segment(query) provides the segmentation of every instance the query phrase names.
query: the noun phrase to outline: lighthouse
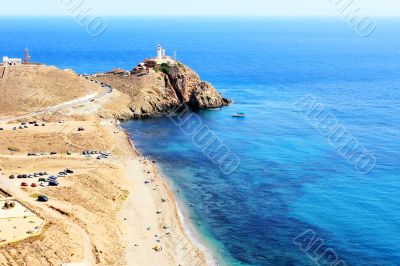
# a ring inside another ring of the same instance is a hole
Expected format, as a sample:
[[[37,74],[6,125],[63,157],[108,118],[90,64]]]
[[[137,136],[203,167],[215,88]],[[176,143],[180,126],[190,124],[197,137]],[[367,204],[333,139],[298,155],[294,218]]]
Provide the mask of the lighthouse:
[[[157,57],[155,57],[159,60],[162,60],[163,58],[163,49],[160,44],[159,44],[157,48]]]
[[[169,56],[166,54],[166,50],[160,45],[162,44],[158,44],[157,47],[157,52],[155,57],[153,58],[147,58],[142,64],[148,68],[153,68],[158,65],[162,65],[163,63],[171,65],[175,65],[177,62]]]

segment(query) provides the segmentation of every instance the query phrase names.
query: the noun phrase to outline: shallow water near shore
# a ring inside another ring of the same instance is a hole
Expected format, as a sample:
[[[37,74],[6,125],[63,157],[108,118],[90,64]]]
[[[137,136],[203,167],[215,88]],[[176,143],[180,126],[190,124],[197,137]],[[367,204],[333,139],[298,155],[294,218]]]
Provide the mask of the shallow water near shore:
[[[178,52],[178,58],[191,67],[234,102],[232,106],[216,111],[201,111],[197,113],[201,120],[240,160],[240,167],[230,175],[225,175],[193,141],[191,135],[187,135],[167,117],[122,123],[140,152],[155,159],[175,189],[175,193],[185,206],[187,219],[216,251],[220,260],[229,265],[313,265],[316,257],[302,251],[293,241],[297,236],[310,230],[341,259],[349,265],[397,265],[400,258],[400,161],[400,48],[400,21],[377,19],[377,31],[368,38],[361,38],[341,18],[326,20],[321,19],[181,18],[148,19],[109,18],[109,27],[103,35],[93,39],[72,19],[55,20],[32,18],[0,18],[0,51],[9,56],[20,56],[27,43],[34,60],[64,68],[72,68],[80,73],[92,73],[118,67],[129,69],[145,57],[153,55],[157,41],[167,48],[167,53]],[[310,94],[326,108],[377,161],[376,167],[367,175],[360,174],[303,115],[295,103]],[[231,115],[236,112],[244,112],[248,117],[236,120]]]

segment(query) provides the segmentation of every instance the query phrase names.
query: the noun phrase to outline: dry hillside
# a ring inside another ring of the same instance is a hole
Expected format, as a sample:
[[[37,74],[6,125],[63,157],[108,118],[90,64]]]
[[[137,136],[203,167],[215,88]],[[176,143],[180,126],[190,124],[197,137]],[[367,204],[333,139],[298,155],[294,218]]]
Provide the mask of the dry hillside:
[[[11,114],[24,113],[34,110],[39,110],[47,107],[52,106],[94,93],[100,91],[101,87],[94,83],[90,82],[71,71],[60,70],[53,67],[31,65],[33,66],[22,66],[7,67],[3,78],[0,78],[0,116],[6,116]]]

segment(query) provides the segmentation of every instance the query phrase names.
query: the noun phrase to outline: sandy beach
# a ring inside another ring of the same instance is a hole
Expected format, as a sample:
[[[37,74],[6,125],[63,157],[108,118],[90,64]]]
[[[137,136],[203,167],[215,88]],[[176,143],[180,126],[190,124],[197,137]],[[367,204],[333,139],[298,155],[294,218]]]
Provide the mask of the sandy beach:
[[[116,118],[124,112],[124,108],[119,107],[118,102],[124,101],[124,95],[115,90],[106,94],[100,86],[73,76],[77,81],[87,83],[85,91],[90,97],[80,94],[81,102],[68,98],[65,102],[76,104],[63,105],[62,101],[55,101],[45,107],[35,108],[33,113],[16,111],[14,120],[8,109],[0,118],[1,127],[0,136],[0,187],[37,213],[38,217],[47,221],[40,236],[27,238],[9,245],[0,245],[0,265],[61,265],[65,263],[85,263],[91,265],[200,265],[213,264],[210,255],[206,256],[204,246],[201,250],[192,240],[184,226],[174,196],[165,179],[160,175],[155,162],[143,157],[137,152],[127,134],[120,126]],[[16,176],[43,171],[50,175],[68,168],[75,173],[59,178],[60,183],[58,187],[36,186],[21,187],[21,181],[25,181],[29,184],[38,183],[36,178],[29,179],[8,178],[12,175]],[[107,156],[101,158],[97,155],[82,155],[83,151],[107,151]],[[47,203],[38,202],[36,195],[44,194],[50,198]],[[32,126],[28,123],[34,120],[40,126]],[[95,100],[91,100],[93,94],[102,95]],[[22,123],[30,127],[20,129]],[[33,152],[36,156],[27,156]]]
[[[135,150],[133,142],[126,136],[124,145],[127,149],[127,157],[124,162],[125,166],[127,187],[132,188],[125,204],[119,214],[126,229],[125,242],[127,243],[126,252],[126,260],[128,265],[148,265],[149,261],[148,253],[154,246],[160,245],[163,250],[152,255],[151,261],[156,265],[206,265],[206,258],[204,253],[191,240],[181,218],[181,214],[176,203],[175,197],[164,178],[159,172],[157,168],[156,162],[142,156]],[[120,128],[118,129],[124,134],[127,134]],[[137,208],[138,202],[141,207]],[[207,261],[209,265],[212,261]]]

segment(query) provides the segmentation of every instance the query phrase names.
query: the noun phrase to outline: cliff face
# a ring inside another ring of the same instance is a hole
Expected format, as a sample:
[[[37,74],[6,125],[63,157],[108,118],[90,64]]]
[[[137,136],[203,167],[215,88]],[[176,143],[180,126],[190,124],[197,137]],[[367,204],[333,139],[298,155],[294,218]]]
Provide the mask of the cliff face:
[[[229,104],[229,101],[223,98],[211,84],[201,81],[199,76],[195,72],[185,65],[179,63],[176,65],[172,65],[162,69],[158,68],[153,69],[149,72],[142,72],[132,71],[131,75],[122,74],[118,72],[109,72],[92,78],[98,81],[105,83],[111,86],[120,92],[129,96],[130,102],[128,106],[132,113],[133,118],[138,119],[156,116],[174,111],[179,107],[185,104],[192,108],[198,109],[205,108],[215,108],[224,106]]]
[[[194,108],[215,108],[223,106],[229,104],[228,100],[224,99],[211,84],[201,81],[199,76],[192,70],[188,67],[182,64],[178,64],[178,65],[170,67],[170,68],[167,74],[168,79],[174,89],[179,100],[184,103]]]

